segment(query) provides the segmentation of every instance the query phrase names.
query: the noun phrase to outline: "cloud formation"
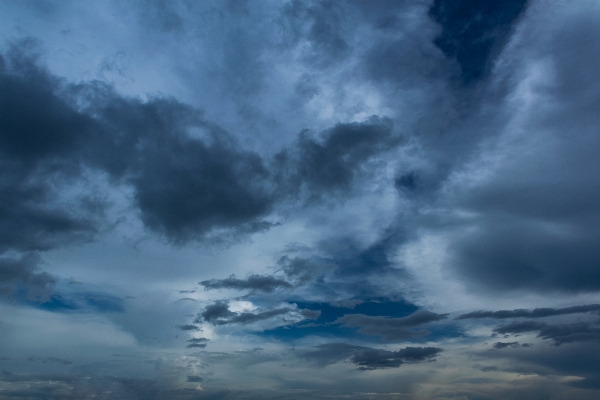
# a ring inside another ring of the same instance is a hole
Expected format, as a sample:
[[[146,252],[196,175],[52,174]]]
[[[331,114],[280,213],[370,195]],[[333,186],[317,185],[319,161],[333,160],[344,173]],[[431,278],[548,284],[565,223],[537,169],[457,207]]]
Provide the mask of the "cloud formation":
[[[216,279],[206,280],[199,283],[207,289],[225,289],[262,291],[263,292],[270,293],[279,288],[292,288],[291,284],[283,279],[279,279],[273,276],[251,275],[245,279],[239,279],[232,275],[228,278],[219,280]]]
[[[408,316],[399,318],[392,318],[380,316],[370,316],[362,314],[348,314],[337,319],[334,323],[339,324],[346,327],[357,328],[359,333],[368,335],[381,336],[382,340],[393,341],[404,340],[428,334],[428,330],[420,329],[419,326],[442,320],[447,318],[447,314],[438,314],[424,310],[420,310]]]
[[[308,350],[302,353],[301,356],[323,365],[335,363],[349,359],[349,361],[357,366],[359,370],[371,370],[391,368],[397,368],[404,364],[427,361],[433,360],[436,355],[442,351],[442,349],[431,347],[408,347],[395,351],[391,351],[360,346],[351,345],[343,343],[330,343],[316,346],[314,350]]]
[[[538,308],[531,310],[522,309],[514,310],[486,311],[477,311],[464,314],[457,316],[456,319],[478,319],[489,318],[493,319],[524,318],[540,318],[561,315],[565,315],[579,313],[597,312],[600,311],[600,305],[596,304],[590,304],[556,309],[550,308]]]

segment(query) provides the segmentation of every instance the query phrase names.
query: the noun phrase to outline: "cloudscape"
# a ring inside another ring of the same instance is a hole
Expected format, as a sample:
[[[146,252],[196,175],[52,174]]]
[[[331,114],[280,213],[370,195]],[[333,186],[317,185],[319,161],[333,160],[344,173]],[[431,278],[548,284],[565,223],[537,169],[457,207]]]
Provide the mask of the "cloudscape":
[[[535,0],[161,1],[5,1],[0,1],[0,399],[190,400],[195,399],[400,399],[405,400],[600,399],[600,4],[597,0]]]

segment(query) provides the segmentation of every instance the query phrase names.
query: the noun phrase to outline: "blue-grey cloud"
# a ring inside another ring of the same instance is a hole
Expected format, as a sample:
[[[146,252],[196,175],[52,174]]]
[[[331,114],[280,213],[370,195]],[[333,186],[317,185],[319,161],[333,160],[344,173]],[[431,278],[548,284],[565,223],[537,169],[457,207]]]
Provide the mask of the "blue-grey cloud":
[[[425,335],[429,333],[429,331],[417,328],[423,325],[442,320],[447,318],[447,314],[439,314],[423,310],[421,310],[405,317],[397,318],[390,318],[382,316],[372,316],[361,314],[348,314],[337,319],[334,323],[341,324],[346,327],[358,328],[358,332],[367,335],[381,336],[383,340],[391,341],[404,340]]]
[[[307,350],[301,353],[301,357],[308,359],[320,365],[325,365],[347,360],[356,365],[359,370],[370,370],[392,368],[396,368],[406,363],[420,362],[433,359],[443,349],[431,347],[408,347],[395,351],[391,351],[361,346],[351,345],[343,343],[330,343],[316,346],[314,349]]]
[[[4,257],[0,258],[0,296],[10,296],[19,291],[24,291],[25,295],[28,299],[40,302],[44,302],[49,300],[55,285],[58,279],[47,273],[39,270],[40,256],[35,253],[27,253],[18,258],[14,258]]]
[[[224,279],[216,279],[206,280],[199,283],[207,289],[226,289],[262,291],[263,292],[270,293],[279,288],[292,288],[291,284],[285,280],[277,278],[273,276],[251,275],[245,279],[239,279],[234,276]]]
[[[600,311],[600,305],[596,304],[590,304],[556,309],[550,308],[538,308],[531,310],[522,309],[514,310],[486,311],[476,311],[460,315],[455,319],[481,319],[485,318],[498,319],[517,318],[521,317],[526,318],[538,318],[561,315],[565,315],[579,313],[597,312]]]
[[[287,307],[255,312],[230,312],[228,303],[223,301],[218,301],[205,307],[204,311],[198,314],[198,316],[194,321],[195,323],[208,322],[216,326],[234,324],[249,324],[268,319],[281,315],[289,313],[292,309]]]
[[[515,322],[497,327],[493,331],[500,334],[518,334],[532,332],[538,332],[538,337],[551,340],[558,346],[565,343],[579,342],[600,341],[600,328],[593,324],[584,322],[580,322],[568,324],[558,324],[554,325],[535,321],[524,321],[522,322]]]

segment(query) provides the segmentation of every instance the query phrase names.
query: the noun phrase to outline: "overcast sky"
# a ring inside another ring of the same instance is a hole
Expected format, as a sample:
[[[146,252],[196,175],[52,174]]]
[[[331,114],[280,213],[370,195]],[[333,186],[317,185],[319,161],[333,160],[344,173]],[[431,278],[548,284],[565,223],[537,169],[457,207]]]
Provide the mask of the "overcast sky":
[[[315,399],[595,399],[600,398],[600,7],[598,0],[198,1],[22,1],[0,1],[0,399]]]

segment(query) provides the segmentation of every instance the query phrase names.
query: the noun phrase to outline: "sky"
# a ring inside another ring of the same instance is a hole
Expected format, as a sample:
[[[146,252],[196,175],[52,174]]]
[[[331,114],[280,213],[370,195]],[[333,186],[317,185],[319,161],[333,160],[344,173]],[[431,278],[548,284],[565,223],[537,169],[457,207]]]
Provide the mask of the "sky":
[[[19,399],[184,400],[233,399],[580,400],[600,398],[600,85],[600,1],[531,0],[163,1],[1,0],[0,5],[0,400]]]

